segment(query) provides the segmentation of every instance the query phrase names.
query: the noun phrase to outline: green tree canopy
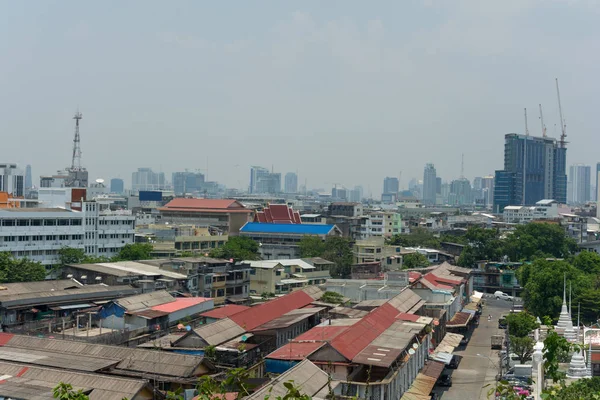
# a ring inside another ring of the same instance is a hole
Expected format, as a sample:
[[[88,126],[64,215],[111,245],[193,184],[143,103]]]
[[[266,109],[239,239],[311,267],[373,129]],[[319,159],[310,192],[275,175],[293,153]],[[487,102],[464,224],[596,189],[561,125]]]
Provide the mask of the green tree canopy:
[[[423,247],[436,249],[440,249],[440,240],[433,233],[429,231],[425,228],[418,227],[418,228],[411,229],[411,233],[407,234],[401,234],[395,235],[389,240],[389,244],[398,246],[409,247]]]
[[[74,390],[71,384],[60,382],[53,390],[53,398],[61,400],[89,400],[89,396],[83,393],[81,389],[77,391]]]
[[[521,284],[525,289],[523,296],[526,309],[536,316],[541,317],[546,315],[556,318],[559,314],[563,298],[563,277],[566,273],[567,282],[572,282],[573,294],[574,300],[592,286],[591,279],[567,262],[559,260],[555,261],[550,261],[543,259],[539,259],[530,264],[524,264],[519,271],[519,280]]]
[[[259,248],[259,244],[251,238],[243,236],[234,236],[229,238],[227,242],[222,247],[212,250],[209,254],[211,257],[225,259],[233,259],[237,261],[244,260],[257,260],[260,258],[258,252]]]
[[[94,256],[86,255],[83,249],[72,248],[68,247],[62,247],[58,252],[61,266],[76,264],[89,264],[94,263],[109,262],[112,260],[107,257],[101,256]]]
[[[40,281],[44,280],[47,274],[45,267],[41,263],[24,258],[18,259],[8,252],[0,252],[0,283],[12,283],[19,282]]]
[[[576,255],[573,259],[573,266],[582,272],[588,274],[600,275],[600,255],[594,252],[584,251]]]
[[[570,383],[568,386],[563,384],[557,387],[552,387],[548,388],[540,395],[543,400],[600,400],[600,377],[596,376],[591,378],[580,379]]]
[[[340,294],[336,292],[329,291],[325,291],[327,292],[324,292],[320,299],[320,301],[332,304],[339,304],[343,303],[344,299],[344,297]]]
[[[507,255],[512,262],[525,260],[527,261],[539,258],[551,257],[558,258],[566,258],[573,254],[577,251],[577,245],[575,241],[566,236],[563,228],[558,225],[547,223],[541,223],[533,222],[522,225],[518,225],[512,233],[507,235],[506,239],[504,240],[503,253]]]
[[[152,244],[148,243],[136,243],[132,244],[126,244],[119,252],[115,259],[119,261],[129,261],[146,260],[152,258],[151,253],[153,250]]]
[[[564,362],[564,360],[568,354],[571,348],[571,344],[563,337],[559,335],[552,329],[550,329],[544,341],[543,355],[545,375],[555,382],[557,382],[565,378],[565,373],[559,370],[559,363]]]
[[[511,335],[510,338],[512,351],[518,356],[521,364],[523,364],[530,359],[534,349],[535,341],[531,338],[527,336],[521,337]]]
[[[305,258],[314,257],[321,257],[325,251],[325,244],[323,240],[319,236],[311,235],[307,235],[302,238],[299,243],[299,246],[301,257]]]
[[[517,313],[511,313],[507,315],[505,319],[508,324],[509,334],[516,337],[526,337],[531,332],[539,327],[539,325],[536,321],[536,317],[533,315],[525,311]]]
[[[404,255],[402,260],[403,264],[403,268],[409,269],[410,268],[420,268],[428,266],[429,264],[427,257],[420,253],[417,252]]]

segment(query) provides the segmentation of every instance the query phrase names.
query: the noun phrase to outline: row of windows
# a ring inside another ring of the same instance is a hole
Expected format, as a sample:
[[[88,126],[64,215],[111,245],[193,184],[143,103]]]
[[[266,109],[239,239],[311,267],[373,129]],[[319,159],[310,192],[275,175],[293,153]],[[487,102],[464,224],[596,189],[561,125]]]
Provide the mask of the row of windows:
[[[99,239],[126,239],[131,238],[134,236],[130,234],[100,234],[99,237]]]
[[[32,250],[28,251],[15,251],[11,253],[16,257],[23,257],[44,256],[57,256],[58,254],[58,250]]]
[[[4,219],[0,220],[1,226],[17,226],[21,227],[32,226],[82,226],[82,219],[75,219],[65,218],[63,219]]]
[[[99,223],[99,225],[127,225],[131,226],[135,223],[134,222],[133,220],[100,220]]]
[[[28,236],[24,235],[22,236],[10,236],[0,237],[0,241],[7,242],[13,242],[48,241],[56,242],[57,241],[82,240],[84,235],[38,235]]]

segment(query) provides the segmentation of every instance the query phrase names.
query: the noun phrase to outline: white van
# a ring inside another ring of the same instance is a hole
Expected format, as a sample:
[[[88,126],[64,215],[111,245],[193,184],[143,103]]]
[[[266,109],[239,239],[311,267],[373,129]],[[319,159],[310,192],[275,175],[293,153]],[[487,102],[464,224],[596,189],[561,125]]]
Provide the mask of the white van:
[[[513,297],[501,291],[497,291],[494,293],[494,297],[497,299],[501,299],[509,301],[513,300]]]

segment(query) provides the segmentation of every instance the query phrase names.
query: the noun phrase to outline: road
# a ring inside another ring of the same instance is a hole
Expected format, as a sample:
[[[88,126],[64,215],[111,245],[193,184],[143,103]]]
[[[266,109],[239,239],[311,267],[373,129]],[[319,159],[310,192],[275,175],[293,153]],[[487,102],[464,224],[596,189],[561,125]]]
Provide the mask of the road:
[[[486,297],[483,312],[479,324],[471,333],[470,341],[466,347],[457,349],[454,353],[463,357],[457,369],[452,371],[453,386],[449,388],[439,388],[435,390],[443,400],[488,400],[487,392],[494,383],[499,372],[499,362],[498,351],[490,348],[492,335],[505,333],[505,331],[497,328],[498,318],[503,314],[510,312],[511,302]],[[488,314],[492,314],[492,321],[487,321]]]

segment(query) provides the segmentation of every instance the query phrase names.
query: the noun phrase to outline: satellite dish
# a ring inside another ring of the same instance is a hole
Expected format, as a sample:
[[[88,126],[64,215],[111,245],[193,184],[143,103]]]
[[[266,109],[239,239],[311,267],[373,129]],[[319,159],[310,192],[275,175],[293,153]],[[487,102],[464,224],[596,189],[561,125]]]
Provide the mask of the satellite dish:
[[[416,349],[415,350],[419,348],[417,347],[419,347],[417,343],[413,343],[412,347],[414,348],[412,349]]]
[[[105,180],[101,178],[99,178],[95,180],[95,182],[101,184],[105,182]]]
[[[191,331],[191,327],[192,326],[188,325],[184,328],[188,331]]]
[[[241,338],[242,341],[246,341],[248,339],[246,335],[243,335]]]
[[[411,349],[408,350],[408,352],[410,355],[414,355],[415,354],[415,350],[411,348]]]

